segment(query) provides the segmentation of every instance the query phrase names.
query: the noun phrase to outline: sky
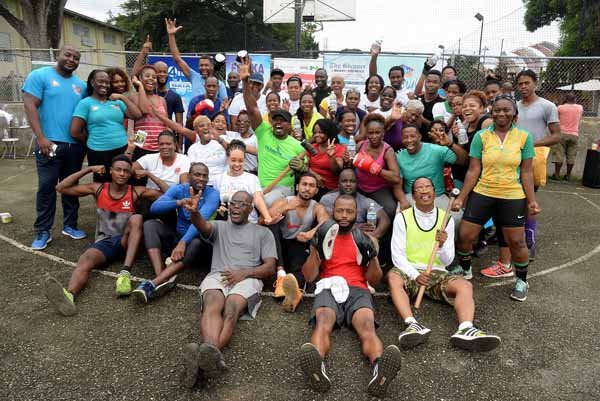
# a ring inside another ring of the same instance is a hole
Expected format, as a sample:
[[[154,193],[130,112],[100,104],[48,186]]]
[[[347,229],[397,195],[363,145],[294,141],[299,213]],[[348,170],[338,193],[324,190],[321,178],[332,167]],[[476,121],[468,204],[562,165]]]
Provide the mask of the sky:
[[[534,33],[527,32],[523,23],[524,9],[522,0],[417,0],[410,2],[402,0],[321,0],[333,6],[338,2],[356,1],[356,20],[348,22],[324,22],[322,31],[315,34],[322,50],[341,50],[345,48],[358,48],[367,51],[375,39],[383,40],[382,51],[393,51],[432,53],[441,51],[438,46],[443,45],[446,53],[458,52],[459,37],[462,54],[477,54],[481,24],[474,16],[478,12],[484,16],[484,23],[482,48],[486,49],[488,55],[499,55],[501,47],[504,51],[510,51],[520,47],[546,41],[558,43],[560,37],[557,22]],[[118,14],[122,0],[67,0],[67,8],[100,20],[106,20],[108,10]]]

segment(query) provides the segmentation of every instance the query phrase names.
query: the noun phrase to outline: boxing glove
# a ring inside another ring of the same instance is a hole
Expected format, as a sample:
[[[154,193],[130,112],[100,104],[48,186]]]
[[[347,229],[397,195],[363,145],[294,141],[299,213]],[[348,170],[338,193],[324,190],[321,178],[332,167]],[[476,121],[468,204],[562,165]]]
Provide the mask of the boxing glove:
[[[352,234],[353,238],[357,251],[357,262],[360,266],[367,267],[372,258],[376,257],[378,254],[378,247],[373,242],[371,238],[366,234],[356,227],[352,229]]]
[[[312,245],[317,249],[319,256],[321,260],[327,260],[331,259],[335,240],[339,231],[339,226],[333,219],[329,219],[324,223],[320,225],[316,232],[311,241]]]
[[[361,170],[369,173],[373,175],[379,175],[383,167],[377,163],[370,155],[365,152],[359,152],[355,157],[353,161],[353,166]]]
[[[197,103],[194,109],[194,114],[197,115],[201,115],[205,110],[209,112],[215,111],[214,110],[214,104],[212,100],[208,99],[205,99]]]

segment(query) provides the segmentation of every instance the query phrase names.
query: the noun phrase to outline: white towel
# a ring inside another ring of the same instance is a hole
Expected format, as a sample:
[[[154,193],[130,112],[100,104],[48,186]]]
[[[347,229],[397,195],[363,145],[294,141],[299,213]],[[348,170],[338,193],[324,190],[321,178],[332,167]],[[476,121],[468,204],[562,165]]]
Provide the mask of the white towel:
[[[315,295],[320,294],[324,289],[329,289],[337,303],[344,303],[348,298],[350,289],[346,281],[343,277],[339,276],[334,276],[322,279],[316,284]]]

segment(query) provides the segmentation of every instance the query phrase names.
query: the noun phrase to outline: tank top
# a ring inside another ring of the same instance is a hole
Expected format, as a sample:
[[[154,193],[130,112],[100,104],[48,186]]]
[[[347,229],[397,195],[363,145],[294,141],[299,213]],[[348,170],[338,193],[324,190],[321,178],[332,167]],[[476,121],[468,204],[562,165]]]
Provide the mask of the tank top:
[[[159,151],[158,142],[158,135],[163,131],[167,129],[167,126],[159,119],[151,113],[143,114],[142,118],[134,121],[134,131],[136,132],[139,130],[145,131],[147,134],[145,141],[141,148],[148,151],[155,152]],[[158,113],[167,116],[165,108],[161,100],[158,107],[153,106]]]
[[[308,231],[312,228],[314,221],[314,208],[317,202],[311,199],[302,219],[300,219],[296,210],[292,210],[287,213],[282,221],[281,220],[280,227],[283,238],[288,239],[295,239],[298,233]],[[290,200],[294,198],[294,196],[288,196],[285,200]]]
[[[136,213],[133,194],[133,187],[129,184],[126,192],[121,198],[117,199],[113,198],[109,192],[110,184],[106,183],[101,185],[96,193],[96,211],[97,216],[95,238],[96,242],[112,237],[122,235],[125,229],[127,222],[132,215]]]
[[[380,176],[373,175],[367,172],[365,172],[359,169],[356,169],[357,180],[358,186],[360,190],[366,193],[371,193],[383,188],[388,187],[388,183],[385,179]],[[387,167],[384,157],[385,153],[391,147],[385,142],[383,142],[383,149],[382,151],[375,160],[375,163],[379,164],[383,169]],[[366,148],[368,140],[362,142],[360,148],[360,152],[366,153]]]

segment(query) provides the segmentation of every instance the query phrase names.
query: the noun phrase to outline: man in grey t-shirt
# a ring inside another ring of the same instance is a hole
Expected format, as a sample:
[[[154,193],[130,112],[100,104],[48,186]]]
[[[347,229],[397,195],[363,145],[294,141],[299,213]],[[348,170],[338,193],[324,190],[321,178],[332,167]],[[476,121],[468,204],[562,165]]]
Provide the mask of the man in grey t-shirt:
[[[234,194],[229,202],[229,221],[206,221],[196,208],[202,194],[197,194],[186,200],[184,207],[190,212],[191,220],[200,233],[201,238],[213,245],[213,255],[211,265],[211,271],[202,282],[200,287],[202,310],[200,330],[204,342],[200,345],[193,343],[187,344],[184,349],[184,357],[185,373],[182,379],[184,385],[191,388],[204,373],[219,373],[226,369],[221,350],[229,343],[237,320],[246,313],[253,319],[260,305],[260,295],[263,285],[261,279],[272,277],[275,273],[275,269],[277,253],[273,235],[267,228],[250,223],[247,218],[253,209],[253,196],[243,190]]]

